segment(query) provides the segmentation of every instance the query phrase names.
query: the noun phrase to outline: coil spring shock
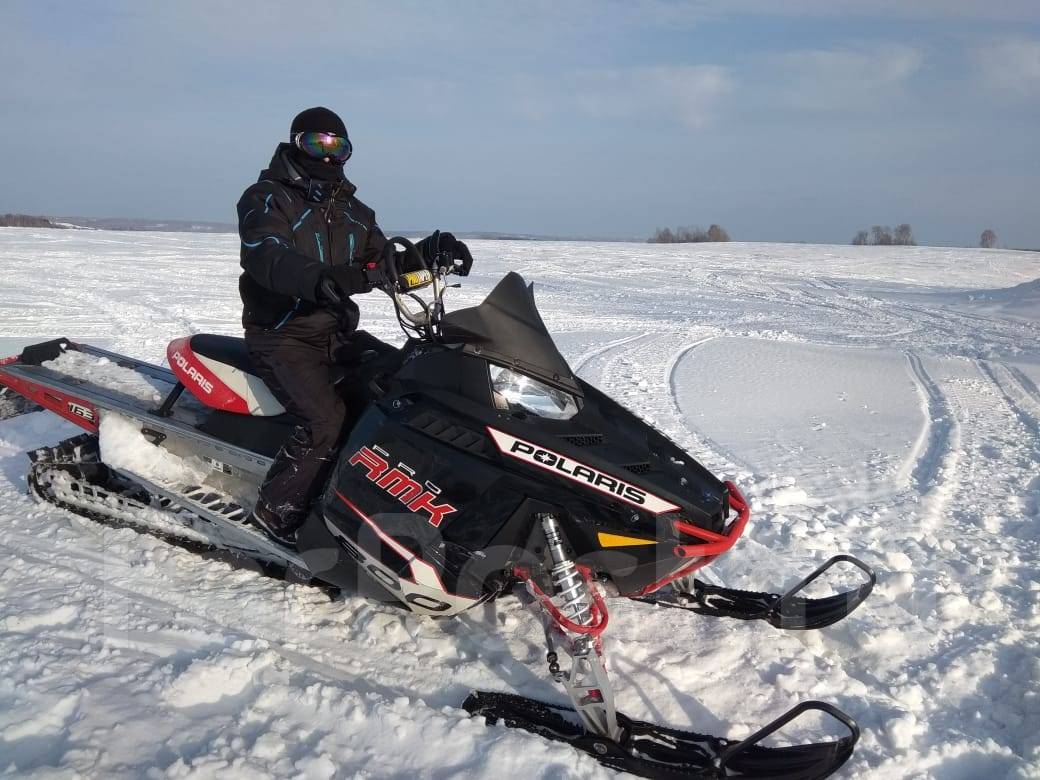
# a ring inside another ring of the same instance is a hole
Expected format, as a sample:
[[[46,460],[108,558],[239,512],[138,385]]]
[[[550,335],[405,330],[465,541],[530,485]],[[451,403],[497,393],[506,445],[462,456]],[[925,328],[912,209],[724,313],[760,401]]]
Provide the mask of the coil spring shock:
[[[554,516],[550,514],[541,515],[541,521],[553,565],[551,572],[552,580],[556,590],[562,601],[560,612],[573,622],[582,625],[589,625],[592,620],[591,608],[593,604],[584,579],[572,560],[568,557],[564,548],[562,534]]]

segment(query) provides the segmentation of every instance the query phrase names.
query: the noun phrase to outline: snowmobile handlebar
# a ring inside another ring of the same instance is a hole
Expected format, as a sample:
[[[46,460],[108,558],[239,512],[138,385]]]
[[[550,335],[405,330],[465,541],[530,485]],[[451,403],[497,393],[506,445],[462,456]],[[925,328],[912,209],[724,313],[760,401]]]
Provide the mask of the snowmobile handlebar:
[[[443,265],[439,263],[432,269],[415,244],[408,239],[400,236],[389,238],[384,251],[384,266],[388,282],[384,289],[393,301],[399,321],[407,332],[409,327],[424,337],[432,337],[443,310],[442,299],[447,286],[443,278],[456,270],[454,264]],[[419,290],[429,286],[433,288],[432,301],[425,301],[414,293]],[[405,262],[414,268],[409,271],[402,271],[398,265]],[[418,305],[418,310],[412,308],[407,301],[408,297]]]
[[[408,292],[432,284],[434,274],[446,275],[456,273],[467,275],[473,263],[472,255],[464,243],[458,242],[461,265],[457,265],[450,257],[446,262],[439,262],[433,269],[416,245],[408,239],[400,236],[396,236],[388,240],[384,253],[385,265],[389,279],[402,292]],[[404,261],[409,261],[403,264],[413,266],[412,271],[403,271],[398,267]],[[439,260],[448,255],[442,254],[435,259]]]
[[[384,265],[388,278],[395,288],[401,288],[404,280],[404,291],[418,288],[425,285],[409,281],[406,277],[410,274],[419,275],[430,274],[430,269],[425,259],[414,243],[405,237],[396,236],[388,240],[384,252]],[[403,272],[397,267],[401,260],[406,260],[418,268],[409,272]],[[401,254],[397,254],[400,246]]]

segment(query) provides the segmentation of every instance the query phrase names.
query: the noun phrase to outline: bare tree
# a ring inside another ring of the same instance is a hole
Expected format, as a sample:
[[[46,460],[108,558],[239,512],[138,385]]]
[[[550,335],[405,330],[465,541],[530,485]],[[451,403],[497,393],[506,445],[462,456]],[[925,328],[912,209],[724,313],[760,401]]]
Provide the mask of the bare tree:
[[[991,249],[996,247],[998,242],[997,234],[991,229],[987,229],[982,232],[979,245],[983,248]]]
[[[909,246],[916,246],[916,242],[913,233],[911,225],[904,223],[896,227],[894,243],[898,245]]]
[[[707,240],[711,242],[728,242],[730,238],[727,232],[717,224],[712,224],[709,228],[707,234]]]
[[[872,229],[872,242],[874,245],[887,246],[892,245],[893,240],[890,228],[886,226],[876,225]]]
[[[865,230],[859,230],[853,238],[852,245],[860,246],[869,245],[869,233]]]

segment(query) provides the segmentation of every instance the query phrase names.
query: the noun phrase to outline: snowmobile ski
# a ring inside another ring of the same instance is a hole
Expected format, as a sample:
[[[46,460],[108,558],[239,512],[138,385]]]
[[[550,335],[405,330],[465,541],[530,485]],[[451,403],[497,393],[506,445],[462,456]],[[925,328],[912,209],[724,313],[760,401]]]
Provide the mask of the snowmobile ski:
[[[632,719],[620,712],[616,715],[622,738],[614,740],[591,734],[573,721],[573,710],[564,706],[546,703],[515,694],[473,691],[462,706],[471,715],[484,717],[490,725],[500,723],[511,728],[520,728],[548,739],[567,743],[612,769],[647,778],[787,778],[791,780],[813,780],[829,776],[843,765],[851,755],[860,733],[855,721],[832,705],[816,701],[802,702],[744,740],[734,740],[679,730]],[[759,743],[808,711],[818,711],[830,716],[842,724],[849,734],[832,741],[781,747],[765,747]]]
[[[783,594],[747,591],[717,586],[692,578],[692,587],[677,579],[671,589],[633,598],[633,600],[664,607],[684,609],[703,615],[748,620],[762,620],[778,628],[786,630],[811,630],[826,627],[848,616],[870,595],[876,583],[876,573],[861,561],[851,555],[837,555],[827,561]],[[857,588],[823,598],[810,598],[797,595],[834,565],[845,562],[851,564],[864,572],[868,579]]]
[[[611,768],[650,778],[686,777],[721,778],[729,776],[809,780],[828,776],[848,760],[860,734],[855,721],[832,705],[815,701],[803,702],[743,740],[731,740],[634,720],[616,709],[613,685],[607,672],[602,635],[608,623],[607,606],[588,570],[571,559],[556,516],[542,513],[539,517],[548,556],[537,570],[517,566],[513,574],[523,585],[516,589],[517,598],[541,619],[546,643],[546,660],[551,677],[563,687],[572,702],[570,709],[514,694],[473,691],[462,707],[492,724],[499,722],[569,744]],[[767,749],[759,743],[808,711],[820,711],[841,723],[849,734],[833,741]],[[538,582],[549,584],[556,601]],[[569,670],[560,663],[563,657],[570,660]]]

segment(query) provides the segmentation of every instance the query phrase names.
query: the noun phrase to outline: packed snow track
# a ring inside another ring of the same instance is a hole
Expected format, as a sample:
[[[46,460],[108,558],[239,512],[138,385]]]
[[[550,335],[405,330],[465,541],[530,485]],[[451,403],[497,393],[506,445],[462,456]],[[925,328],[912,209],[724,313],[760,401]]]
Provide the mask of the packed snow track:
[[[511,268],[534,283],[542,315],[577,373],[655,424],[719,476],[735,480],[753,502],[752,524],[738,545],[703,574],[732,588],[783,589],[835,553],[852,553],[878,570],[873,597],[844,622],[818,632],[781,632],[761,622],[720,621],[613,599],[608,642],[619,707],[631,716],[688,729],[742,738],[804,698],[830,701],[857,719],[864,734],[842,777],[1040,778],[1040,348],[1040,254],[977,250],[748,244],[662,245],[474,241],[475,273],[447,298],[450,307],[475,304]],[[27,450],[56,443],[78,431],[49,414],[29,413],[0,423],[0,774],[103,777],[610,777],[614,774],[565,746],[470,718],[459,706],[471,688],[507,691],[563,703],[563,695],[544,674],[544,649],[535,620],[509,600],[453,620],[419,619],[353,593],[331,602],[324,591],[262,577],[125,529],[109,528],[31,500],[26,493]],[[60,335],[161,364],[168,340],[199,331],[239,335],[236,236],[0,228],[0,354]],[[374,294],[361,299],[364,327],[385,340],[401,341],[388,300]],[[826,726],[808,721],[783,732],[793,742],[823,737]]]

